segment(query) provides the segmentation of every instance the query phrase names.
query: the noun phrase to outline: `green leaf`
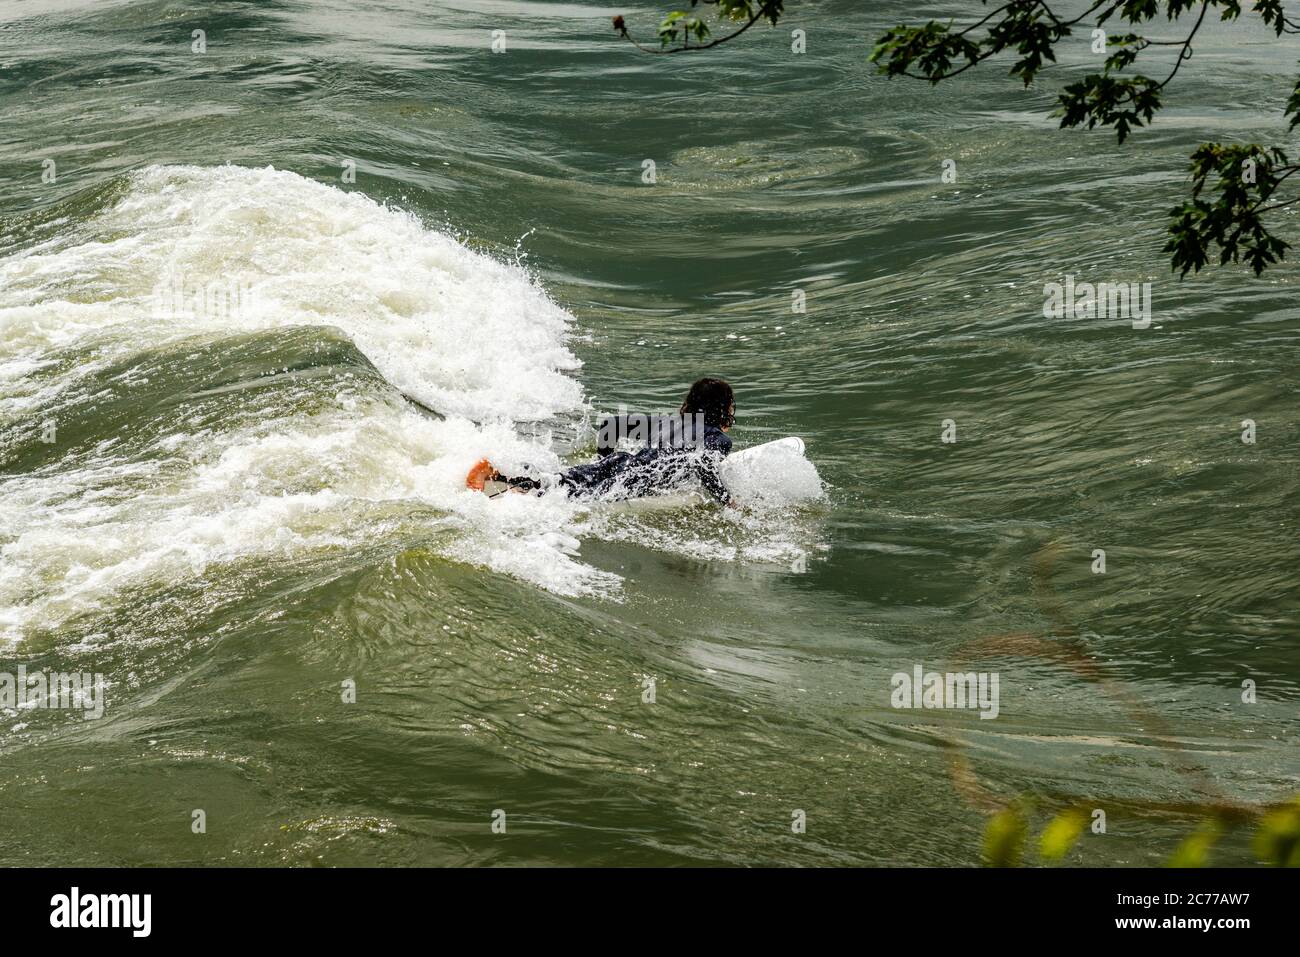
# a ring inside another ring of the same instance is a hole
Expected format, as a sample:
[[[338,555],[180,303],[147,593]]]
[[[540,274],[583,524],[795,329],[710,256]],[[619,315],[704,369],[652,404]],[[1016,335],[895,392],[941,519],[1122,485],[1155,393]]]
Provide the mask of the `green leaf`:
[[[1086,811],[1081,808],[1071,808],[1062,812],[1052,819],[1041,833],[1039,841],[1040,856],[1046,861],[1060,861],[1076,843],[1088,824],[1089,817]]]
[[[1300,124],[1300,79],[1297,80],[1285,106],[1284,115],[1290,115],[1291,119],[1287,130],[1291,130]]]
[[[1207,866],[1209,853],[1224,831],[1218,820],[1207,820],[1182,842],[1168,861],[1167,866],[1173,868],[1202,868]]]
[[[1286,806],[1266,813],[1261,820],[1253,842],[1253,849],[1259,858],[1272,866],[1285,867],[1300,867],[1300,796]]]
[[[986,865],[992,867],[1013,867],[1020,866],[1028,831],[1028,824],[1025,813],[1019,804],[1013,804],[992,817],[986,827],[983,840],[983,854]]]

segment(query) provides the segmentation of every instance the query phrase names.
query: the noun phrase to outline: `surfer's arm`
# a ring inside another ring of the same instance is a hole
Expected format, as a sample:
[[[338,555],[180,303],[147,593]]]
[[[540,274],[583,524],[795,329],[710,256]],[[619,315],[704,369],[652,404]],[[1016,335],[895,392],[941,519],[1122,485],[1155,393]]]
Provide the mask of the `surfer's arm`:
[[[709,494],[722,505],[734,506],[735,503],[726,487],[721,480],[719,472],[719,463],[730,452],[732,445],[730,437],[717,428],[706,428],[703,445],[706,451],[699,457],[696,469],[701,483]]]
[[[696,468],[697,474],[701,483],[710,496],[723,505],[729,505],[733,504],[730,493],[722,482],[718,472],[716,456],[706,454],[701,456]]]

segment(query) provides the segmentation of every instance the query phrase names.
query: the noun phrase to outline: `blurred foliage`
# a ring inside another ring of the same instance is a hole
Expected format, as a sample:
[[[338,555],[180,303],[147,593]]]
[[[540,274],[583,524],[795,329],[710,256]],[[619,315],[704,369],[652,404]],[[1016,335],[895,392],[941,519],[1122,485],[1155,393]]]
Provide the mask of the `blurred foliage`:
[[[1300,867],[1300,795],[1286,803],[1260,810],[1238,807],[1208,808],[1198,826],[1177,846],[1166,865],[1177,868],[1200,868],[1210,866],[1213,848],[1232,826],[1243,823],[1256,825],[1251,848],[1259,860],[1271,866]],[[1024,852],[1030,836],[1033,802],[1021,796],[991,816],[986,824],[983,841],[983,857],[987,867],[1015,867],[1024,865]],[[1078,842],[1092,819],[1088,808],[1077,805],[1065,808],[1049,819],[1038,837],[1038,858],[1043,863],[1059,863]]]
[[[983,844],[983,854],[986,865],[993,867],[1013,867],[1020,866],[1029,831],[1028,812],[1029,805],[1025,802],[1015,802],[993,816],[986,827]]]
[[[1194,832],[1182,841],[1168,861],[1168,866],[1176,868],[1199,868],[1208,866],[1210,850],[1223,834],[1224,828],[1218,820],[1210,819],[1199,825]]]
[[[1300,795],[1288,804],[1267,812],[1261,820],[1253,842],[1253,850],[1260,859],[1273,866],[1288,867],[1300,867]]]
[[[1045,861],[1056,862],[1062,860],[1079,839],[1089,822],[1089,814],[1083,808],[1069,808],[1051,819],[1040,835],[1039,846],[1040,857]]]

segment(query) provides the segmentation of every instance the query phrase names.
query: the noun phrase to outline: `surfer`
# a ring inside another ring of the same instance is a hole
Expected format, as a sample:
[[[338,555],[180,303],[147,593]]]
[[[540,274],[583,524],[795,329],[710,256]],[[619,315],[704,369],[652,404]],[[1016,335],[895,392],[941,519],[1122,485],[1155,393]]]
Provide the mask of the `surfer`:
[[[541,494],[552,488],[560,488],[573,497],[633,498],[674,490],[697,480],[718,503],[735,507],[733,499],[718,475],[718,464],[731,450],[732,440],[727,434],[735,419],[734,391],[726,380],[705,377],[692,384],[677,415],[659,417],[643,416],[610,416],[602,422],[597,441],[598,458],[593,462],[572,467],[547,480],[526,476],[507,477],[498,472],[486,458],[477,462],[466,478],[467,488],[482,491],[487,482],[503,483],[511,490]],[[646,441],[646,447],[634,452],[620,451],[617,447],[624,438]]]

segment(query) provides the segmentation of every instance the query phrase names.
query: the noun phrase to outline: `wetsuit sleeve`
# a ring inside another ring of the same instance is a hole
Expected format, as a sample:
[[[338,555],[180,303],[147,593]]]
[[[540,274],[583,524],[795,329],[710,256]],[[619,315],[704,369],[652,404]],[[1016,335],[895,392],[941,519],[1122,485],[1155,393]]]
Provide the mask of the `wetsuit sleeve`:
[[[697,473],[702,485],[715,500],[724,505],[731,503],[731,495],[721,480],[718,468],[720,461],[730,452],[732,445],[730,437],[716,427],[707,427],[705,433],[703,442],[706,452],[698,458]]]
[[[731,495],[721,480],[717,466],[717,459],[713,456],[703,455],[696,467],[697,473],[701,483],[706,490],[715,500],[724,505],[729,504],[731,500]]]

